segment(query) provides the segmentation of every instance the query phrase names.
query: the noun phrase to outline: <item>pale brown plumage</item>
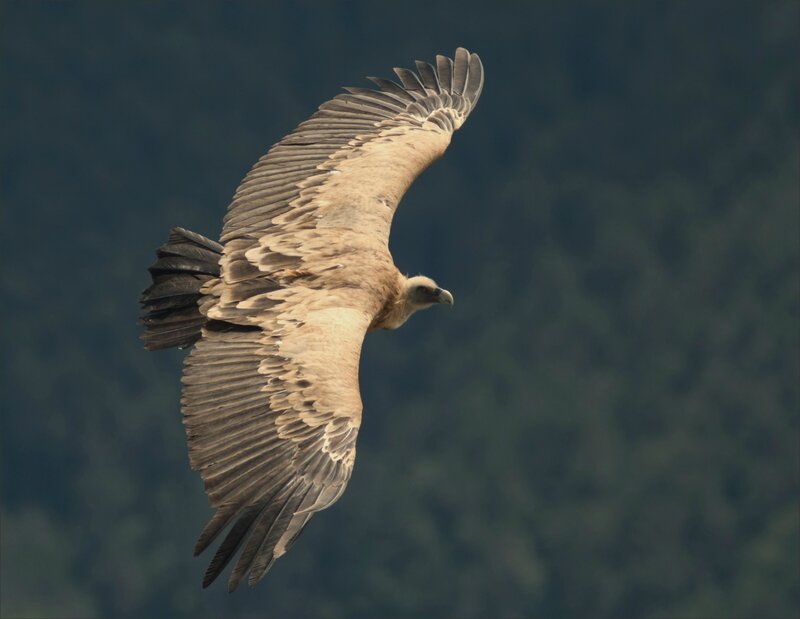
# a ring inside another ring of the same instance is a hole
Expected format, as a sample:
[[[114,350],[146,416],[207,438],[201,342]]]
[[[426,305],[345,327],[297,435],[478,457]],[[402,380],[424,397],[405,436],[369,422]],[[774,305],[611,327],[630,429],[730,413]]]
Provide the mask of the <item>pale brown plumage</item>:
[[[453,132],[460,127],[480,97],[484,74],[478,56],[459,47],[453,60],[439,56],[435,66],[417,61],[418,74],[395,68],[401,84],[373,78],[379,90],[353,88],[329,101],[258,161],[239,186],[224,220],[218,270],[210,267],[207,252],[219,252],[219,245],[178,228],[159,253],[161,269],[152,268],[155,283],[144,295],[147,347],[195,344],[184,364],[182,406],[192,467],[200,472],[215,514],[199,537],[196,554],[205,549],[227,525],[233,524],[207,570],[204,587],[215,579],[237,552],[241,550],[228,582],[232,591],[247,574],[252,586],[288,548],[313,514],[333,504],[342,493],[351,475],[362,408],[358,384],[358,366],[363,337],[369,329],[398,327],[415,311],[436,302],[452,303],[452,296],[426,277],[406,278],[395,267],[387,246],[395,207],[413,180],[446,150]],[[167,324],[170,298],[176,286],[181,300],[180,315]]]

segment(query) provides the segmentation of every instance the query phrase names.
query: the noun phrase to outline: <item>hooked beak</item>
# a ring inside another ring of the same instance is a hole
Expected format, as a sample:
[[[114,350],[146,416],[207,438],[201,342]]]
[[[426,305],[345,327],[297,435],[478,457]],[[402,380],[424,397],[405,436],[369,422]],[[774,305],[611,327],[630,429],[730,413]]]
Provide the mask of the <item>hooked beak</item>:
[[[445,290],[441,290],[439,294],[437,299],[439,304],[446,304],[452,306],[454,305],[454,299],[452,295],[449,291]]]

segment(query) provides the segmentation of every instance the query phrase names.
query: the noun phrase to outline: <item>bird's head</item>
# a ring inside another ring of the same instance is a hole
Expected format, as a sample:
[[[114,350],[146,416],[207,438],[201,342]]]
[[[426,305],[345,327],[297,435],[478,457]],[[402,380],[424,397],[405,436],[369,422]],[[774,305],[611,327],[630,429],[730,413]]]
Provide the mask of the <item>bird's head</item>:
[[[425,276],[416,276],[407,279],[405,282],[404,291],[405,302],[410,309],[417,310],[426,308],[436,304],[443,304],[452,306],[454,302],[452,294],[448,291],[441,288],[432,279]]]

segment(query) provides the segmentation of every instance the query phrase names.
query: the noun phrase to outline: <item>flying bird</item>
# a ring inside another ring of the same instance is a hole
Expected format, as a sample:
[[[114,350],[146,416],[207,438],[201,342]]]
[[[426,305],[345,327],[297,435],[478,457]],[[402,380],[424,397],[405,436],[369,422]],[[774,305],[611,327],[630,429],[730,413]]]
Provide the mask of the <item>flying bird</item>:
[[[394,264],[388,246],[392,218],[399,201],[415,178],[441,155],[477,103],[484,83],[480,58],[459,47],[452,58],[437,55],[435,65],[417,60],[416,71],[394,68],[399,82],[369,77],[376,89],[346,88],[275,145],[251,169],[237,189],[225,215],[220,243],[181,228],[173,228],[149,270],[153,281],[141,296],[144,347],[151,350],[173,347],[191,348],[183,364],[181,405],[191,467],[200,473],[214,514],[201,533],[194,549],[196,556],[228,529],[205,574],[203,587],[210,585],[238,553],[227,587],[232,592],[246,576],[251,587],[287,551],[313,515],[338,501],[352,473],[362,408],[357,377],[362,341],[369,330],[399,328],[414,312],[436,305],[453,305],[453,295],[426,276],[405,277]]]

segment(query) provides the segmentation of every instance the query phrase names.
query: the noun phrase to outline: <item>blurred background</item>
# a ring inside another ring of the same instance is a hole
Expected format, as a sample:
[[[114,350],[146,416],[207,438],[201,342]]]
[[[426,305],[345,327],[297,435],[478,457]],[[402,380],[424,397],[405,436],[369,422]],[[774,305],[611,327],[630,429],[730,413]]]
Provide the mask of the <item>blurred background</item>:
[[[800,611],[799,529],[800,221],[798,186],[800,107],[797,73],[799,5],[796,1],[504,3],[506,2],[174,3],[5,2],[0,5],[0,223],[2,318],[0,453],[0,609],[4,617],[796,617]],[[216,238],[233,189],[259,155],[344,86],[462,46],[481,54],[488,78],[480,104],[442,159],[413,185],[395,219],[391,247],[401,271],[431,274],[457,296],[454,311],[426,311],[398,332],[368,336],[360,371],[365,412],[354,475],[341,501],[312,520],[304,535],[258,587],[227,595],[223,583],[201,592],[200,581],[210,555],[192,558],[193,543],[210,514],[200,479],[188,466],[179,409],[180,352],[145,353],[138,340],[137,301],[156,248],[176,224]]]

